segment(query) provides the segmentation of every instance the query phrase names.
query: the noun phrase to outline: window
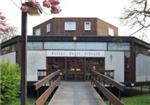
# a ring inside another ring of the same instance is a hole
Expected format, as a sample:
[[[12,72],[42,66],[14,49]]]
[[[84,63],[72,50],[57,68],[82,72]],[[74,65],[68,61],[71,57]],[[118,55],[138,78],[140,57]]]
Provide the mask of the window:
[[[91,22],[84,22],[84,30],[86,31],[90,31],[91,29]]]
[[[27,49],[32,50],[36,50],[43,49],[43,43],[41,42],[28,42],[27,45]]]
[[[65,30],[72,31],[76,30],[76,22],[65,22]]]
[[[46,28],[46,32],[50,32],[51,30],[51,24],[47,24]]]
[[[35,30],[35,35],[37,36],[41,35],[41,29],[39,28]]]
[[[64,50],[79,50],[92,51],[92,50],[96,51],[99,50],[97,51],[102,50],[107,50],[107,43],[92,42],[88,43],[84,42],[76,42],[78,43],[70,42],[44,42],[44,49],[49,49]]]
[[[114,30],[113,29],[109,27],[108,32],[108,33],[110,36],[114,36]]]
[[[117,43],[113,42],[109,42],[108,45],[108,50],[113,50],[111,51],[118,50],[123,51],[123,50],[127,51],[126,50],[128,51],[130,48],[130,44],[129,43],[121,42],[123,43],[117,42],[119,43],[115,42]]]

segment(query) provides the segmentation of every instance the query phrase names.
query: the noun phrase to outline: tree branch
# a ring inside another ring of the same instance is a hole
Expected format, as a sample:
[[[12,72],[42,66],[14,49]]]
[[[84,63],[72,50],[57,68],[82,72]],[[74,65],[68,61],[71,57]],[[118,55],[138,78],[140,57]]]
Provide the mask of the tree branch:
[[[131,36],[135,34],[145,28],[143,27],[140,28],[128,36]]]

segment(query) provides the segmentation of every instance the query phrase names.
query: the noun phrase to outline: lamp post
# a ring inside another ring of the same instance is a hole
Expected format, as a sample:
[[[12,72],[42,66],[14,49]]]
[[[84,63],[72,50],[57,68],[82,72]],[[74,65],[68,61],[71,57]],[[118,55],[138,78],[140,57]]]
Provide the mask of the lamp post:
[[[39,3],[40,2],[38,2],[34,0],[28,0],[28,2],[23,3],[21,7],[22,13],[21,20],[22,18],[21,27],[22,25],[21,32],[21,105],[27,105],[26,101],[27,99],[27,14],[35,16],[33,15],[39,15],[39,12],[41,12],[41,7]],[[59,1],[60,0],[44,0],[43,2],[43,6],[49,8],[51,8],[50,11],[52,14],[56,14],[60,12],[61,10],[59,6],[58,7]]]
[[[21,22],[22,20],[21,24],[22,28],[21,29],[21,105],[28,105],[26,104],[27,96],[27,83],[26,79],[27,69],[26,71],[27,67],[27,49],[26,51],[27,46],[26,48],[27,42],[27,12],[22,12],[22,13],[21,19],[22,18]]]

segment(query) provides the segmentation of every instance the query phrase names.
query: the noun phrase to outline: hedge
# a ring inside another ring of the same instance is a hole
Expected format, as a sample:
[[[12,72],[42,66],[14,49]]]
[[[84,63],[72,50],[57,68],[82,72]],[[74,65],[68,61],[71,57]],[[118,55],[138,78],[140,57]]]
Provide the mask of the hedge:
[[[13,64],[7,61],[0,61],[0,105],[12,105],[13,102],[16,101],[16,97],[20,96],[19,95],[20,85],[20,69],[18,65],[17,64]]]

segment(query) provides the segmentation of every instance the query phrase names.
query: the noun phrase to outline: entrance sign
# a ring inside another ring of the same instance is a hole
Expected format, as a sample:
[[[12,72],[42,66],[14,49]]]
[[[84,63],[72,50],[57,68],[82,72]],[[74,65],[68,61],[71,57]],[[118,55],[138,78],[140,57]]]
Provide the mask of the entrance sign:
[[[104,57],[105,55],[105,51],[63,51],[57,50],[59,51],[54,50],[56,51],[47,51],[46,53],[47,57]]]

